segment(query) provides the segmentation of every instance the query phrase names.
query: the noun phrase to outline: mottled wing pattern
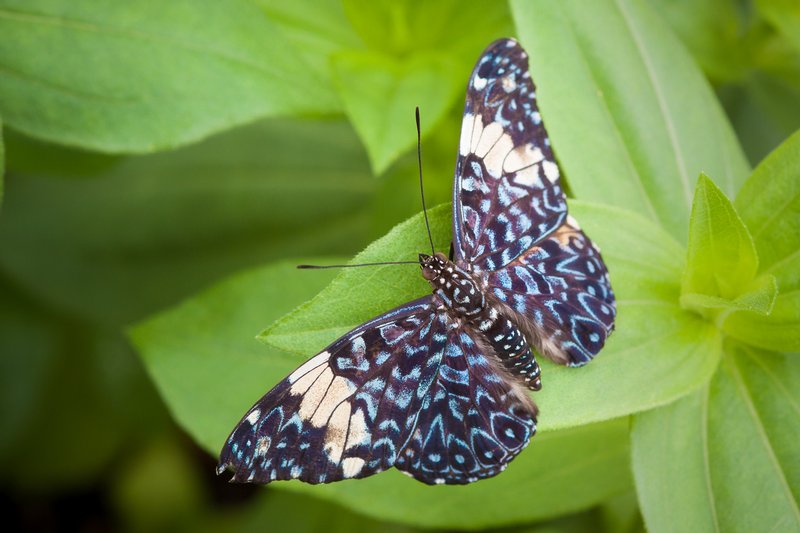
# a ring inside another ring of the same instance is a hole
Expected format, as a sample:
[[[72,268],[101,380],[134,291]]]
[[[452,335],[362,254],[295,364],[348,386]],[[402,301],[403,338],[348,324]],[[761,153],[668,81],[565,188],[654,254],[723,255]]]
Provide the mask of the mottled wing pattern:
[[[309,483],[324,483],[368,476],[395,466],[427,484],[466,483],[497,474],[526,446],[535,431],[535,407],[513,381],[499,374],[474,339],[440,307],[433,307],[430,296],[387,313],[357,328],[302,365],[261,399],[247,413],[229,437],[221,453],[219,470],[232,469],[234,482],[267,483],[274,480],[299,479]]]
[[[265,483],[275,480],[298,479],[311,483],[323,483],[367,476],[393,466],[400,451],[410,437],[416,418],[430,401],[426,399],[437,374],[445,350],[447,325],[445,315],[439,314],[431,304],[432,296],[427,296],[373,319],[339,339],[325,350],[305,363],[268,393],[252,407],[232,432],[221,453],[219,471],[229,469],[234,472],[232,481]]]
[[[614,298],[607,271],[599,250],[581,230],[573,217],[567,217],[567,221],[553,233],[499,271],[485,273],[488,294],[497,302],[510,308],[518,314],[520,324],[529,326],[532,331],[531,338],[538,340],[537,351],[560,363],[578,366],[586,363],[598,353],[613,329],[616,311]]]
[[[501,376],[471,333],[453,321],[447,321],[445,350],[437,377],[427,396],[410,440],[398,459],[395,467],[428,484],[464,484],[498,474],[526,446],[536,430],[536,411],[526,392],[508,376]]]
[[[462,269],[487,271],[496,270],[511,262],[540,239],[559,227],[566,216],[567,207],[560,183],[560,175],[536,103],[535,87],[528,71],[528,56],[515,40],[506,39],[497,41],[488,47],[479,60],[469,79],[455,176],[453,236],[456,262]]]

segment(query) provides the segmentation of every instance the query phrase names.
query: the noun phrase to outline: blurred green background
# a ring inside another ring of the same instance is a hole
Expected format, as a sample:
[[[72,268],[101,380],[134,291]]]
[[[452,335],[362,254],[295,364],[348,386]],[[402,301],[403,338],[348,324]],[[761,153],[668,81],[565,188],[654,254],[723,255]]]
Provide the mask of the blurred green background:
[[[596,197],[577,156],[582,150],[613,161],[594,119],[581,111],[598,94],[639,172],[647,173],[648,149],[669,143],[637,126],[625,110],[658,109],[638,94],[639,75],[664,74],[652,102],[679,104],[663,113],[698,117],[690,144],[701,147],[717,123],[736,136],[708,146],[732,146],[735,178],[723,191],[732,199],[748,171],[800,127],[800,4],[787,0],[612,0],[583,5],[579,2],[334,1],[200,0],[106,2],[42,0],[0,1],[0,158],[5,168],[0,210],[0,453],[3,508],[13,530],[185,530],[410,531],[418,528],[633,532],[643,530],[644,475],[632,475],[627,413],[611,412],[591,419],[612,421],[544,434],[528,480],[521,466],[517,476],[564,503],[546,505],[487,481],[486,509],[458,520],[475,501],[448,497],[446,510],[435,492],[421,500],[387,473],[379,495],[352,484],[339,492],[230,485],[214,476],[215,450],[237,418],[215,417],[217,405],[242,414],[246,406],[224,394],[241,379],[249,401],[302,359],[277,352],[275,346],[297,352],[303,327],[267,332],[267,348],[253,337],[322,289],[336,273],[294,272],[293,263],[344,261],[419,211],[413,107],[421,106],[426,194],[430,206],[449,202],[465,82],[479,53],[495,38],[515,35],[529,51],[543,113],[575,198],[637,210],[626,201]],[[776,510],[776,531],[799,528],[800,464],[775,451],[789,504]],[[674,223],[656,205],[657,219],[674,240],[686,244],[689,214]],[[594,452],[591,488],[571,464]],[[347,319],[330,318],[339,328],[374,310],[346,306]],[[414,257],[411,241],[383,241],[388,250]],[[698,172],[717,169],[697,155],[699,168],[691,168],[689,200]],[[597,84],[589,87],[570,67],[577,60]],[[795,344],[754,344],[778,352],[798,351]],[[651,530],[663,529],[655,511],[645,517]],[[247,372],[244,360],[265,365],[263,374]],[[796,410],[780,422],[796,428],[800,409]],[[617,70],[638,50],[637,68]],[[668,403],[666,397],[641,404],[640,410]],[[648,195],[671,201],[655,187]],[[622,35],[612,29],[619,23],[631,31]],[[726,115],[716,115],[715,93]],[[603,218],[585,207],[589,221]],[[412,292],[421,286],[398,280]],[[669,176],[652,183],[678,183]],[[446,224],[439,240],[446,247]]]

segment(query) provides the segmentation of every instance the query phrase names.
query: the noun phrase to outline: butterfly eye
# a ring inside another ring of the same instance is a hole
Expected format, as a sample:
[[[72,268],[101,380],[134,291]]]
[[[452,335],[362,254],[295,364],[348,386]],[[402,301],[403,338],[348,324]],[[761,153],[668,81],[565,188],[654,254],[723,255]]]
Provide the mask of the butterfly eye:
[[[422,275],[426,280],[430,281],[436,278],[439,274],[441,270],[438,268],[434,268],[431,266],[426,265],[422,267]]]

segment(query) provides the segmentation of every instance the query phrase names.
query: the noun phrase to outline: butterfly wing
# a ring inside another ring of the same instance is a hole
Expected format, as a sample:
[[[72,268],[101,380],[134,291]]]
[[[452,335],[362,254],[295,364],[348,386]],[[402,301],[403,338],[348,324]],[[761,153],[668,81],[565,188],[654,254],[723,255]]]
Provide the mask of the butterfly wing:
[[[448,324],[446,346],[435,381],[429,391],[409,442],[398,459],[395,467],[428,484],[464,484],[498,474],[528,444],[536,429],[536,409],[523,387],[492,360],[473,332],[453,320]]]
[[[499,473],[527,443],[535,431],[535,406],[517,384],[489,361],[484,351],[465,330],[428,296],[385,314],[357,328],[302,365],[256,403],[234,429],[221,452],[218,471],[233,470],[232,481],[266,483],[275,480],[298,479],[311,483],[326,483],[348,478],[362,478],[394,466],[427,483],[466,483]]]
[[[524,328],[540,353],[563,364],[582,365],[598,353],[613,328],[615,304],[606,269],[599,252],[571,217],[567,217],[567,207],[560,181],[560,173],[536,105],[535,88],[528,71],[527,55],[515,40],[505,39],[491,44],[478,61],[469,82],[457,164],[454,192],[454,245],[456,261],[462,267],[480,274],[498,305],[505,306]]]
[[[518,316],[518,322],[528,328],[528,338],[536,340],[538,351],[559,363],[578,366],[586,363],[598,353],[613,329],[616,311],[615,300],[606,268],[599,250],[583,232],[572,217],[567,217],[565,223],[547,237],[500,270],[486,273],[487,292],[496,303],[509,309]]]
[[[561,186],[559,169],[555,161],[536,103],[535,87],[528,71],[528,56],[515,40],[505,39],[494,42],[486,49],[473,70],[468,86],[455,175],[453,204],[454,214],[453,231],[455,259],[459,266],[471,270],[492,271],[503,267],[561,225],[567,215],[567,206]]]
[[[436,376],[445,346],[446,323],[433,307],[430,295],[375,318],[347,334],[301,366],[258,401],[233,430],[220,455],[219,472],[229,469],[234,471],[232,481],[262,483],[275,480],[298,479],[311,483],[322,483],[367,476],[391,467],[411,434],[417,416]]]

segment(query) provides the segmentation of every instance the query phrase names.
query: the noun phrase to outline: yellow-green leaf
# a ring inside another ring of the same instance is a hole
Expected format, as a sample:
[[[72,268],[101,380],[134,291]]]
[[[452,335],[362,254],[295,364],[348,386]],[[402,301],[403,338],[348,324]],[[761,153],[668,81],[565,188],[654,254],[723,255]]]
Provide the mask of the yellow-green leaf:
[[[687,264],[682,283],[682,294],[700,294],[729,300],[733,300],[749,291],[758,269],[758,257],[750,234],[728,198],[705,174],[701,174],[696,186],[690,222]]]

